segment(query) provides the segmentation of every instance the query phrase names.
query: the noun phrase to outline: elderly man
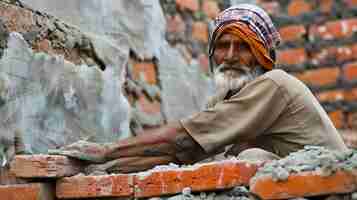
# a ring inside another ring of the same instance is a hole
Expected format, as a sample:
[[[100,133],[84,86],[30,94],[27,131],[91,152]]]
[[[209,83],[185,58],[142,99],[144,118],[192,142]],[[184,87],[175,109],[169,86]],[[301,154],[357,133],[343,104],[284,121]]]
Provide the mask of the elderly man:
[[[275,61],[275,48],[280,40],[280,36],[268,15],[260,8],[254,5],[243,4],[226,9],[215,19],[215,27],[209,45],[209,52],[211,68],[217,88],[217,92],[209,101],[206,109],[186,119],[168,124],[156,130],[143,133],[136,137],[130,138],[107,144],[97,144],[80,141],[62,149],[58,153],[97,163],[105,163],[90,166],[88,171],[102,169],[111,172],[130,172],[144,170],[159,164],[166,164],[172,162],[182,164],[190,164],[224,151],[225,147],[229,147],[225,154],[237,155],[241,159],[257,159],[265,161],[278,158],[300,149],[307,145],[318,145],[331,149],[343,151],[347,149],[340,136],[325,112],[308,88],[301,82],[292,76],[281,70],[274,69]]]

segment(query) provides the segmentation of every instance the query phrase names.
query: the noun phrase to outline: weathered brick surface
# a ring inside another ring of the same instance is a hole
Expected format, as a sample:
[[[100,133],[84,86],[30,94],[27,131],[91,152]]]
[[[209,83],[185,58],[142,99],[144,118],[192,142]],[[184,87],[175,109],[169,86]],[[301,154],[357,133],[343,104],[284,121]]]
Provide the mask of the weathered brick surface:
[[[349,63],[343,66],[343,73],[345,80],[350,81],[357,80],[357,62],[353,62],[355,63]]]
[[[0,11],[1,21],[4,25],[6,32],[18,32],[22,34],[36,52],[46,52],[52,54],[62,55],[68,60],[76,64],[80,63],[80,57],[77,53],[78,49],[74,49],[73,47],[65,49],[66,45],[64,44],[65,38],[68,34],[73,34],[74,32],[79,35],[80,31],[68,27],[69,31],[65,33],[57,30],[54,22],[58,20],[45,15],[40,15],[28,9],[0,2]],[[60,33],[62,37],[57,37],[56,33]],[[56,28],[52,30],[50,29],[49,25]],[[49,41],[50,36],[53,41],[53,44]],[[55,44],[61,44],[59,45],[54,45]]]
[[[296,73],[295,76],[302,81],[307,84],[311,86],[318,86],[331,85],[335,84],[337,80],[340,75],[340,71],[339,68],[335,67],[330,67],[332,68],[324,68],[320,69],[312,70],[305,71],[301,73]]]
[[[181,168],[156,170],[152,170],[135,174],[125,174],[98,176],[78,176],[63,178],[57,181],[56,190],[56,196],[59,198],[79,198],[102,197],[126,197],[133,196],[137,198],[159,196],[173,194],[181,192],[185,187],[189,187],[194,191],[207,191],[225,189],[240,185],[248,185],[251,177],[256,173],[259,163],[248,163],[240,161],[227,160],[225,161],[203,164],[196,165],[189,168]]]
[[[71,177],[63,178],[57,181],[56,188],[56,194],[57,198],[65,199],[70,198],[80,198],[103,197],[129,197],[133,196],[133,175],[119,174],[117,175],[91,176],[83,176],[79,175]]]
[[[76,161],[68,158],[64,156],[50,155],[19,155],[14,158],[11,164],[11,170],[17,177],[28,178],[55,178],[69,176],[79,173],[82,165]]]
[[[306,30],[305,26],[301,25],[292,25],[284,27],[283,27],[279,29],[279,32],[281,35],[283,42],[289,42],[298,40],[304,38],[302,37],[306,34]]]
[[[297,16],[306,13],[310,12],[312,10],[312,6],[310,1],[302,0],[291,0],[287,8],[288,14],[291,16]]]
[[[4,200],[55,200],[55,196],[54,185],[50,183],[29,183],[29,184],[7,185],[0,186],[0,198]]]
[[[320,172],[304,172],[297,174],[290,175],[287,181],[276,182],[269,176],[261,177],[251,181],[250,186],[250,190],[264,199],[286,199],[300,197],[305,197],[321,195],[341,193],[347,193],[355,191],[357,187],[356,182],[356,177],[350,172],[342,171],[338,171],[330,176],[326,177],[322,176]]]
[[[296,48],[298,49],[293,49],[281,50],[277,52],[277,57],[278,63],[285,65],[304,64],[302,63],[306,62],[307,58],[306,52],[304,48]]]
[[[257,169],[257,164],[248,164],[244,162],[228,161],[223,162],[200,165],[191,169],[185,169],[161,171],[141,174],[135,176],[135,197],[144,197],[157,196],[181,192],[183,188],[190,187],[192,191],[206,191],[229,188],[240,185],[247,185],[250,179],[255,173]]]
[[[357,24],[357,20],[356,18],[352,18],[350,19],[346,19],[333,21],[329,21],[322,25],[315,25],[311,26],[309,30],[310,38],[317,39],[329,40],[338,39],[349,37],[351,37],[353,33],[357,30],[356,28]]]
[[[332,102],[344,100],[346,95],[345,96],[345,91],[341,89],[337,89],[339,90],[331,90],[323,92],[321,92],[317,94],[317,97],[320,102]]]

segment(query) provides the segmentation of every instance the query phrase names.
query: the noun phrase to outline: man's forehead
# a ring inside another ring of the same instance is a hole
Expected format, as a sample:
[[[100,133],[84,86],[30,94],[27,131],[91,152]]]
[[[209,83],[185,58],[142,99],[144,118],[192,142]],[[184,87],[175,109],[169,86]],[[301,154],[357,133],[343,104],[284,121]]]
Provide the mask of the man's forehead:
[[[229,33],[224,33],[223,35],[222,33],[222,37],[221,35],[216,42],[216,43],[225,42],[235,41],[236,42],[244,42],[244,40],[237,36]]]

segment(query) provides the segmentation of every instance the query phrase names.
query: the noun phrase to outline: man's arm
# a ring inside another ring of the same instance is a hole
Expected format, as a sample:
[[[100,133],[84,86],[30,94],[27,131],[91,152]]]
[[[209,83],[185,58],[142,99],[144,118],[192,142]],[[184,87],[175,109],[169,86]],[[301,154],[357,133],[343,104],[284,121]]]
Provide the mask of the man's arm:
[[[158,129],[146,131],[138,136],[129,138],[112,143],[100,144],[83,141],[79,141],[75,143],[60,149],[61,150],[50,150],[49,153],[63,155],[82,160],[85,160],[92,163],[97,163],[87,167],[86,172],[90,173],[98,171],[117,172],[125,173],[130,172],[134,172],[149,169],[156,165],[165,164],[172,162],[179,164],[190,164],[208,157],[208,156],[200,145],[187,133],[180,123],[176,122],[177,123],[171,123]]]
[[[105,159],[112,160],[119,158],[134,157],[141,157],[143,163],[146,163],[144,159],[151,160],[146,164],[150,165],[150,162],[156,162],[155,158],[163,164],[163,160],[167,160],[167,163],[171,162],[186,163],[184,164],[192,163],[207,157],[207,155],[197,142],[187,133],[180,123],[174,122],[153,131],[147,131],[135,137],[129,138],[110,144]]]

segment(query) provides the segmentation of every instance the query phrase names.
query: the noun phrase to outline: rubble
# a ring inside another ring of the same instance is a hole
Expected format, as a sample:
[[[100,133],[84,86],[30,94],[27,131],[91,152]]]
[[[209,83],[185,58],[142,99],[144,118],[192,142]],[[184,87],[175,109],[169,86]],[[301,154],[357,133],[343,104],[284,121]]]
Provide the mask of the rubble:
[[[290,174],[296,174],[302,172],[317,171],[321,171],[323,176],[330,176],[339,169],[344,170],[351,171],[357,168],[357,151],[351,150],[344,152],[331,151],[323,147],[311,146],[306,146],[305,148],[296,152],[292,153],[288,156],[282,159],[273,161],[266,164],[258,171],[254,178],[259,178],[260,176],[264,176],[271,175],[275,181],[285,181]]]

